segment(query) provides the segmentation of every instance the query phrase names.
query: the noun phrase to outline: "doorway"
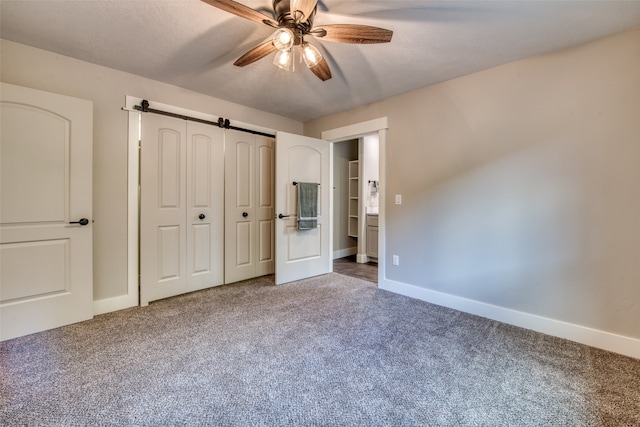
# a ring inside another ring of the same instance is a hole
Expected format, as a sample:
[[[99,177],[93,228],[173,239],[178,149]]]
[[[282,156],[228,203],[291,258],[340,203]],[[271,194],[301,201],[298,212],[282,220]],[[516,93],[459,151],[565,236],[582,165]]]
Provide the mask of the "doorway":
[[[339,142],[333,144],[333,200],[334,204],[333,219],[333,246],[334,272],[361,278],[377,283],[378,210],[379,166],[379,148],[378,135],[375,133],[357,138]]]
[[[333,244],[334,272],[357,276],[359,268],[369,270],[365,275],[371,276],[371,270],[376,266],[366,264],[377,260],[377,282],[379,286],[384,284],[385,276],[385,211],[384,204],[385,157],[387,117],[372,120],[322,132],[322,139],[332,143],[334,152],[345,153],[339,158],[333,155],[334,168],[341,163],[350,163],[346,173],[347,179],[340,184],[339,178],[334,174],[334,214],[333,221],[334,227]],[[336,233],[342,233],[347,230],[347,237],[353,237],[353,228],[357,229],[355,242],[346,248],[340,246],[340,237],[336,237]],[[358,143],[358,160],[347,159],[352,151],[339,145],[343,143],[352,144],[355,139]],[[377,161],[376,167],[364,166],[364,171],[360,162],[368,163],[364,157],[373,155]],[[357,207],[356,227],[349,227],[355,204]],[[348,196],[344,195],[349,192],[346,184],[358,188],[357,197],[353,192]],[[371,150],[362,151],[368,145]],[[370,242],[367,246],[367,234]]]

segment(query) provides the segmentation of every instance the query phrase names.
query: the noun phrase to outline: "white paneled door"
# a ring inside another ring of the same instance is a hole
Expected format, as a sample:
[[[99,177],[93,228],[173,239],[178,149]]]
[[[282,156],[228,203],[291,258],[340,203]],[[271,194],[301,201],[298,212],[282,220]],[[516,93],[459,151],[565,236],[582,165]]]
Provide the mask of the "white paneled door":
[[[93,318],[92,225],[92,102],[2,83],[1,87],[0,188],[1,199],[0,224],[0,339],[4,340]]]
[[[145,114],[142,119],[140,225],[140,295],[141,305],[146,305],[151,301],[222,284],[223,280],[224,216],[223,206],[224,178],[224,149],[223,130],[215,127],[153,114]]]
[[[276,270],[275,277],[276,285],[332,272],[330,221],[332,207],[330,203],[331,169],[330,161],[331,157],[330,144],[326,141],[282,132],[278,132],[276,142],[276,205]],[[293,182],[310,182],[319,184],[318,201],[318,227],[310,230],[297,230],[297,191]]]
[[[273,273],[275,260],[274,247],[274,196],[273,192],[274,176],[274,164],[273,139],[248,133],[231,130],[225,130],[225,283],[231,283],[255,277]]]

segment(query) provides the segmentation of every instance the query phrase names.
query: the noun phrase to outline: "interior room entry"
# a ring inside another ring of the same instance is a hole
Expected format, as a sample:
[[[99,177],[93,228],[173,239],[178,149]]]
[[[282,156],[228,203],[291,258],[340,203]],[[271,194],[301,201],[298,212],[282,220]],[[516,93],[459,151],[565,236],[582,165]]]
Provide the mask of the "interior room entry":
[[[150,301],[223,284],[224,242],[224,131],[219,128],[198,123],[152,114],[145,114],[142,121],[140,192],[140,305],[147,305]]]
[[[4,340],[93,318],[92,225],[92,131],[93,109],[92,102],[2,83],[1,87],[0,186],[1,201],[0,220],[0,338]]]

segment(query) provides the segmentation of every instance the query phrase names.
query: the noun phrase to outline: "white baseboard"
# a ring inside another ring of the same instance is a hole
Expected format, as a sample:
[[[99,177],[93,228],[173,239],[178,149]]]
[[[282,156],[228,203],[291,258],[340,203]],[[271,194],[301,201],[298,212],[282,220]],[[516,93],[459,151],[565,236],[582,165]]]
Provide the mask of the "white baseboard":
[[[95,300],[93,303],[93,310],[94,316],[133,307],[138,305],[137,295],[132,296],[128,295],[124,295],[116,297],[99,300]]]
[[[335,250],[333,253],[333,259],[337,259],[357,254],[357,247],[351,247],[353,248],[348,248],[339,250]]]
[[[544,317],[497,306],[436,291],[387,279],[379,284],[379,288],[392,292],[421,300],[516,326],[569,340],[631,357],[640,359],[640,339],[637,339]]]

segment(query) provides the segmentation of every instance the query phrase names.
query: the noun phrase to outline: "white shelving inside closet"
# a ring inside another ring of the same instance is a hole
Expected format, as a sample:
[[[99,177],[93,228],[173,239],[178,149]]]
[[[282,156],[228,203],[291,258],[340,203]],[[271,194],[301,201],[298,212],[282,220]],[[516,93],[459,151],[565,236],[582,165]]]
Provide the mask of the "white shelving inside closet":
[[[349,186],[348,191],[349,195],[348,218],[348,235],[351,237],[358,237],[359,223],[359,160],[349,161]]]

